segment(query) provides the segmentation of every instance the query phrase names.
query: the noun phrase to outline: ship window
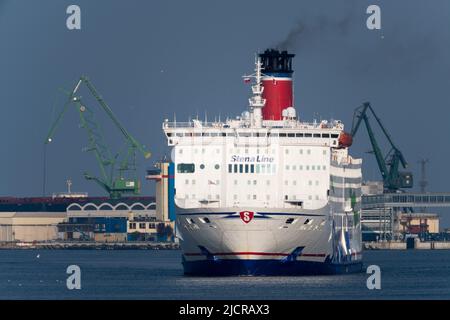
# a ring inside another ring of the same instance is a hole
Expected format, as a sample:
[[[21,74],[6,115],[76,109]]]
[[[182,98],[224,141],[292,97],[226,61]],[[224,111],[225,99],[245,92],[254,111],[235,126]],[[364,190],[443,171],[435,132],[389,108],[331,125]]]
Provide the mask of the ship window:
[[[304,136],[303,133],[296,133],[296,137],[303,137]]]
[[[308,156],[309,155],[311,154],[311,150],[309,148],[307,151]]]
[[[253,180],[253,185],[256,185],[257,184],[257,180]]]
[[[303,154],[303,149],[300,149],[299,152],[301,154]]]
[[[305,225],[310,223],[310,220],[308,219],[307,218],[304,222]]]
[[[237,194],[234,194],[233,197],[234,200],[237,200],[238,198]]]
[[[250,173],[254,173],[254,171],[255,167],[254,169],[255,165],[253,164],[251,164],[250,167]]]
[[[257,197],[254,193],[253,198],[254,201],[255,199],[256,201]]]
[[[229,164],[228,167],[228,172],[231,173],[232,171],[232,164]]]
[[[322,166],[322,169],[325,170],[326,170],[326,166]]]
[[[295,137],[295,134],[293,133],[288,133],[288,137]]]
[[[280,133],[279,136],[282,137],[286,137],[286,133]]]
[[[172,136],[172,133],[167,133],[167,136],[170,137]]]
[[[297,169],[296,165],[293,165],[292,167],[292,171],[293,169],[294,171]]]
[[[194,133],[194,137],[200,137],[201,135],[201,133]]]
[[[338,138],[338,134],[331,134],[331,138]]]
[[[321,136],[321,135],[316,133],[316,134],[313,135],[313,137],[318,138],[322,137]]]
[[[303,165],[299,165],[299,170],[303,170]]]
[[[266,183],[268,185],[270,185],[270,180],[267,180]]]
[[[270,133],[270,136],[273,137],[277,137],[280,135],[277,133]]]
[[[294,220],[294,218],[288,218],[285,223],[288,224],[292,224]]]
[[[215,167],[216,170],[220,168],[219,164],[216,164]]]
[[[237,173],[238,171],[238,165],[236,164],[234,164],[234,173]]]
[[[200,166],[200,169],[204,169],[205,167],[204,163],[203,165],[202,163]]]
[[[209,218],[205,217],[202,219],[201,218],[202,222],[206,223],[210,223],[210,222]]]
[[[194,173],[195,171],[195,164],[191,163],[179,163],[177,166],[177,172],[180,173]]]
[[[230,136],[234,136],[234,133],[228,133],[225,135]]]
[[[178,137],[182,137],[183,135],[183,133],[176,133],[177,138]]]
[[[243,164],[240,164],[239,167],[239,173],[243,173]]]
[[[311,168],[311,170],[315,170],[315,165],[312,165]]]
[[[256,166],[256,173],[260,173],[260,166],[258,163]]]
[[[309,170],[309,165],[306,165],[306,170]]]
[[[329,138],[330,136],[330,134],[322,134],[322,138]]]
[[[266,200],[270,200],[270,195],[266,195]]]
[[[179,154],[182,154],[183,153],[183,149],[179,149]]]
[[[250,137],[251,135],[251,133],[244,132],[240,132],[239,135],[241,137]]]
[[[209,133],[202,133],[202,136],[209,136]]]
[[[312,134],[310,133],[305,133],[305,137],[312,137]]]
[[[261,167],[261,173],[265,173],[265,168],[266,168],[264,164],[262,164]]]
[[[213,137],[217,137],[218,135],[218,133],[210,133],[210,136]]]

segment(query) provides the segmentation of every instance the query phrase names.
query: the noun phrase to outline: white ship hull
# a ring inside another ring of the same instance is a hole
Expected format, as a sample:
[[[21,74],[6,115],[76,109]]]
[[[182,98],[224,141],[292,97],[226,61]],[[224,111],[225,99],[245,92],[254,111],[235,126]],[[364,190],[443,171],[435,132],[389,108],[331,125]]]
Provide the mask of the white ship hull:
[[[362,271],[362,257],[359,239],[353,239],[350,233],[341,228],[342,215],[337,215],[332,218],[330,214],[330,206],[318,210],[278,210],[245,208],[238,210],[232,208],[187,210],[179,208],[177,216],[177,232],[183,252],[183,263],[185,274],[196,275],[290,275],[343,273]],[[243,212],[253,213],[253,217],[247,223],[241,216]]]

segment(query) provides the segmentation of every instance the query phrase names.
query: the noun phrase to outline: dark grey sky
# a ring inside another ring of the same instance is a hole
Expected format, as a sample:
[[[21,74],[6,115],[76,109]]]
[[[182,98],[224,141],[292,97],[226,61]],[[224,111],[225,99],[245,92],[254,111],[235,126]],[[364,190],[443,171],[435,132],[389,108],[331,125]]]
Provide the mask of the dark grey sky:
[[[175,113],[178,121],[207,111],[209,117],[240,114],[247,106],[249,87],[243,84],[241,75],[251,71],[255,52],[282,43],[290,33],[297,35],[288,47],[298,55],[295,59],[295,92],[296,106],[302,119],[310,120],[314,117],[343,119],[349,130],[354,109],[366,100],[371,102],[409,162],[417,183],[420,178],[417,161],[423,157],[429,158],[428,177],[431,191],[450,191],[450,141],[450,2],[445,0],[421,1],[365,1],[332,0],[328,1],[216,1],[200,0],[182,1],[44,0],[38,1],[0,0],[0,66],[1,140],[2,146],[0,195],[30,196],[42,194],[43,141],[51,123],[53,104],[57,98],[59,110],[63,98],[58,91],[59,87],[70,88],[81,74],[88,75],[126,127],[154,153],[152,159],[146,163],[140,158],[140,173],[168,151],[161,129],[161,122]],[[64,191],[66,178],[72,178],[75,189],[99,194],[99,188],[81,177],[85,169],[97,174],[97,166],[92,155],[80,151],[86,144],[86,134],[77,127],[77,114],[72,109],[67,115],[48,150],[48,192]],[[352,148],[352,153],[365,158],[364,179],[378,178],[379,174],[373,156],[363,153],[369,149],[367,136],[361,131]],[[371,4],[380,4],[382,12],[382,30],[372,32],[366,28],[366,7]],[[69,4],[78,4],[82,11],[82,31],[69,31],[66,27],[66,9]],[[119,148],[118,138],[105,123],[105,130],[114,150]],[[304,27],[303,32],[295,33],[299,23]],[[144,183],[146,193],[152,192],[148,183]]]

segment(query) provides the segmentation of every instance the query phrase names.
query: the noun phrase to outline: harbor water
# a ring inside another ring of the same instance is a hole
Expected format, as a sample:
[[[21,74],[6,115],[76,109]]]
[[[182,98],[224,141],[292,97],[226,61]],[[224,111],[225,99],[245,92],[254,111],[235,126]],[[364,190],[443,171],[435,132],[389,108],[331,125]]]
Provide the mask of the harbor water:
[[[181,261],[181,252],[177,250],[0,250],[0,299],[282,299],[343,299],[347,300],[368,299],[450,299],[450,250],[376,250],[364,252],[365,269],[370,265],[378,265],[381,270],[381,290],[368,290],[366,282],[369,275],[365,273],[331,276],[275,277],[218,277],[208,278],[183,276]],[[81,270],[81,290],[68,290],[66,284],[67,275],[66,270],[69,265],[78,265]]]

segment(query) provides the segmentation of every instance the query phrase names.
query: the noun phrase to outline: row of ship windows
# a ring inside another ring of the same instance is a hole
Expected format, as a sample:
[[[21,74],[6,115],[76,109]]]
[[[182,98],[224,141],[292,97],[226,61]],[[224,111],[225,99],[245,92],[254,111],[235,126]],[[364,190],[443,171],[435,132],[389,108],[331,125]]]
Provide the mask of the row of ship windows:
[[[317,133],[258,133],[240,132],[237,136],[241,137],[289,137],[296,138],[300,137],[311,138],[334,138],[334,139],[338,138],[339,134],[321,133],[323,134]],[[167,133],[168,137],[176,136],[177,137],[210,137],[225,137],[227,136],[235,138],[236,134],[232,132],[227,133],[209,132],[198,133],[200,132],[193,133],[189,132],[187,133],[176,133],[175,135],[171,133]]]
[[[319,180],[309,180],[308,183],[309,186],[319,186]],[[208,185],[218,185],[220,184],[220,180],[208,180]],[[195,179],[190,180],[186,179],[185,181],[185,185],[189,185],[189,184],[193,185],[197,184]],[[247,185],[257,185],[257,180],[247,180]],[[297,186],[297,180],[292,180],[291,184],[294,186]],[[289,184],[289,180],[285,180],[284,183],[287,187]],[[270,184],[270,180],[266,180],[266,185],[269,186]],[[234,180],[234,185],[238,185],[238,180]]]
[[[247,200],[263,200],[257,198],[259,197],[255,194],[251,195],[252,194],[247,194],[246,197]],[[207,197],[208,200],[220,200],[220,198],[219,194],[214,195],[208,194]],[[290,195],[292,196],[285,195],[283,200],[297,200],[297,196],[295,195]],[[196,194],[188,195],[190,194],[185,194],[184,198],[187,200],[191,199],[194,200],[196,199]],[[320,200],[320,199],[319,195],[309,195],[307,200]],[[236,194],[233,195],[233,200],[239,200],[239,196]],[[265,200],[271,200],[271,196],[268,194],[266,195],[265,196]]]
[[[276,173],[276,165],[274,164],[228,164],[228,173]],[[291,165],[286,165],[285,168],[288,172],[290,170],[294,171],[299,170],[313,171],[317,170],[318,171],[322,170],[324,171],[328,168],[324,165],[320,166],[321,165]],[[195,173],[195,164],[191,163],[179,163],[177,166],[177,173]],[[219,170],[221,165],[215,164],[213,169]],[[205,164],[199,164],[200,169],[205,169]]]
[[[230,149],[230,154],[237,153],[235,154],[240,154],[240,149],[234,149],[236,150]],[[305,151],[307,155],[310,155],[311,153],[311,149],[306,149]],[[245,154],[249,154],[249,149],[247,148],[243,150]],[[181,147],[178,151],[179,154],[183,154],[183,150]],[[303,149],[299,149],[299,154],[304,154],[304,150]],[[290,150],[286,148],[285,150],[285,154],[289,154],[290,152],[289,153]],[[196,147],[194,150],[195,155],[196,154],[197,154],[199,150]],[[203,155],[206,151],[205,148],[202,148],[201,151]],[[327,150],[324,150],[322,151],[323,155],[327,155]],[[218,154],[220,153],[220,149],[215,149],[216,153]],[[275,149],[273,149],[271,150],[272,154],[275,154]],[[260,153],[260,149],[257,149],[256,152],[258,154]],[[269,153],[269,151],[267,148],[266,153]]]

